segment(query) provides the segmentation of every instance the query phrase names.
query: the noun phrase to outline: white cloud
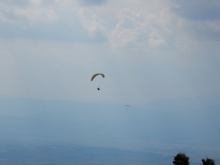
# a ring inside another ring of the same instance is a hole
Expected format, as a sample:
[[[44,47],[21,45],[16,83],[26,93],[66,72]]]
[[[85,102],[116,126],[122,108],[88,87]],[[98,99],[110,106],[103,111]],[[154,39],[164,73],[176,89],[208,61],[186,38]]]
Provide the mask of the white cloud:
[[[88,6],[98,5],[102,5],[108,2],[106,1],[108,0],[77,0],[83,5]]]
[[[61,13],[65,10],[71,19],[71,13],[76,15],[76,11],[78,11],[78,18],[81,22],[83,28],[91,38],[101,38],[100,42],[107,38],[109,44],[115,48],[125,47],[130,47],[134,49],[147,49],[155,47],[159,48],[162,45],[169,44],[166,37],[173,37],[177,28],[178,20],[170,10],[171,1],[141,1],[125,1],[121,2],[115,1],[108,1],[108,5],[89,6],[83,7],[77,3],[77,0],[73,1],[65,0],[61,2],[57,0],[55,1],[32,0],[30,1],[25,1],[24,5],[18,5],[1,2],[4,7],[0,15],[0,19],[14,22],[18,22],[22,25],[34,23],[36,29],[38,25],[44,28],[41,28],[42,32],[38,31],[43,34],[43,30],[47,28],[47,24],[55,21],[58,22],[62,17]],[[149,36],[155,29],[160,36],[160,37],[149,38]],[[70,20],[68,27],[75,23],[74,20]],[[8,15],[6,11],[10,11]],[[75,13],[70,11],[71,10],[75,11]],[[120,5],[114,6],[119,3]],[[60,31],[56,32],[60,34]]]
[[[218,21],[211,21],[207,22],[208,27],[213,31],[217,33],[220,33],[220,20],[216,20]]]
[[[53,21],[57,19],[57,15],[56,15],[53,7],[54,3],[47,4],[46,1],[38,0],[32,0],[28,1],[23,1],[22,5],[19,5],[19,3],[8,3],[5,1],[1,1],[0,3],[1,5],[0,10],[1,18],[2,21],[13,22],[27,23],[27,21],[34,22],[42,22],[47,23]]]
[[[152,32],[149,36],[148,43],[151,47],[156,48],[162,46],[166,46],[167,44],[165,40],[159,35],[158,36],[157,32]]]
[[[106,31],[102,24],[102,22],[97,15],[95,15],[91,13],[88,12],[90,11],[85,12],[86,9],[80,9],[78,12],[78,14],[84,29],[88,32],[89,36],[93,37],[99,34],[101,34],[105,36],[106,35]]]
[[[115,27],[109,34],[109,38],[110,44],[114,47],[133,47],[134,49],[137,45],[140,49],[158,48],[168,44],[167,40],[170,38],[174,38],[176,29],[179,28],[179,21],[177,17],[170,11],[171,2],[167,1],[166,2],[158,1],[139,1],[137,2],[129,1],[131,4],[127,3],[127,8],[121,9],[117,16],[118,18],[118,22]],[[149,38],[155,30],[159,35]]]
[[[109,37],[110,44],[114,47],[117,47],[126,46],[128,43],[135,42],[138,37],[139,31],[139,29],[137,19],[139,17],[139,13],[136,13],[126,8],[127,9],[122,9],[120,14],[118,16],[119,21],[118,22],[115,28],[110,32]]]
[[[137,29],[124,29],[120,27],[120,25],[118,26],[111,32],[110,43],[113,47],[120,47],[127,46],[127,44],[133,42],[137,39],[137,35],[139,34],[137,31]]]
[[[219,12],[220,2],[217,0],[208,1],[204,0],[195,0],[193,1],[174,1],[174,5],[172,7],[172,11],[173,11],[178,15],[181,17],[191,20],[203,21],[206,20],[215,20],[220,18],[220,10]]]
[[[45,22],[49,21],[53,21],[56,20],[56,16],[54,10],[52,9],[40,9],[33,6],[28,9],[22,9],[18,8],[14,10],[14,14],[19,17],[23,17],[29,20],[30,21],[43,20]]]

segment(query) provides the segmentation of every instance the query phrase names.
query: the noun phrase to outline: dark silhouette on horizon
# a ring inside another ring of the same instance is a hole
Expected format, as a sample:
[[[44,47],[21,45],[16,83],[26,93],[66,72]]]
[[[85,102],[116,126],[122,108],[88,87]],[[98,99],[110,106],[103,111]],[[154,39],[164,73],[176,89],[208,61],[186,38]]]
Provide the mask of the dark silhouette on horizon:
[[[184,153],[180,153],[178,154],[174,157],[174,159],[173,164],[176,165],[189,165],[189,157],[187,157]]]
[[[211,159],[207,158],[206,160],[202,159],[203,165],[215,165],[215,161]]]

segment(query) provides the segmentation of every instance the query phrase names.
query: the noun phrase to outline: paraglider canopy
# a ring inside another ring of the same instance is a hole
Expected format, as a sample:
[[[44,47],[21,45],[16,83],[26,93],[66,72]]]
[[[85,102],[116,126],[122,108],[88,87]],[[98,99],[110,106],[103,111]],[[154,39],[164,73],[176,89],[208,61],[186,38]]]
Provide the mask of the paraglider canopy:
[[[94,74],[91,78],[91,81],[93,81],[93,80],[96,76],[101,75],[104,79],[105,75],[102,73],[98,73]]]
[[[128,105],[123,106],[128,108],[127,109],[127,111],[129,107],[130,109],[130,105],[126,104]]]

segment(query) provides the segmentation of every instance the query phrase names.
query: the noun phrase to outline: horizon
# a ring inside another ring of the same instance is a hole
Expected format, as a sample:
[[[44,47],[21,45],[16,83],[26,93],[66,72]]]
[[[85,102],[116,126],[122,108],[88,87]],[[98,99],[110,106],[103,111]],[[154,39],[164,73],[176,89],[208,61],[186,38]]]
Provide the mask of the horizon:
[[[62,126],[59,129],[63,130],[63,133],[70,137],[74,135],[69,134],[68,130],[74,129],[79,136],[78,139],[81,137],[91,137],[100,138],[107,142],[109,139],[116,137],[116,141],[121,139],[128,140],[141,140],[144,145],[144,139],[149,141],[161,143],[170,143],[182,145],[184,144],[188,146],[191,145],[195,147],[203,144],[206,147],[220,147],[218,140],[220,138],[219,129],[212,126],[219,124],[218,118],[219,114],[220,103],[218,100],[214,101],[208,97],[208,98],[202,100],[203,105],[197,104],[202,102],[198,99],[175,99],[155,101],[144,105],[133,105],[128,109],[121,104],[73,102],[74,101],[57,100],[27,99],[0,99],[0,110],[2,122],[6,122],[4,127],[6,127],[10,125],[6,119],[8,117],[17,117],[18,120],[16,125],[19,126],[22,120],[28,119],[26,122],[30,124],[28,131],[32,131],[31,127],[36,128],[38,132],[43,128],[50,132],[50,128],[52,130],[52,134],[56,135],[58,133],[54,127],[53,129],[53,124]],[[43,123],[38,123],[40,128],[36,125],[38,120],[42,120]],[[86,132],[80,131],[80,129],[89,131],[88,136]],[[25,128],[24,122],[19,129]],[[213,119],[211,124],[208,119]],[[39,136],[44,136],[41,132]],[[190,125],[194,122],[194,126]],[[142,145],[135,144],[140,147]]]

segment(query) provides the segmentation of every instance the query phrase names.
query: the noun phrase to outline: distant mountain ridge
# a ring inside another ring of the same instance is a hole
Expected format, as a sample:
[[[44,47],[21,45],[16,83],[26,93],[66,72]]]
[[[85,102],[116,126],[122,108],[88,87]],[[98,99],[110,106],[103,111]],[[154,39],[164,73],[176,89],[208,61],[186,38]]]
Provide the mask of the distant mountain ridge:
[[[132,105],[128,111],[123,105],[118,104],[96,103],[89,103],[55,100],[25,99],[0,99],[0,143],[22,142],[35,143],[68,143],[99,146],[139,149],[143,149],[154,143],[169,144],[179,144],[193,146],[211,146],[220,147],[220,122],[219,118],[220,114],[220,101],[216,98],[204,98],[200,99],[175,99],[156,101],[143,105]]]

